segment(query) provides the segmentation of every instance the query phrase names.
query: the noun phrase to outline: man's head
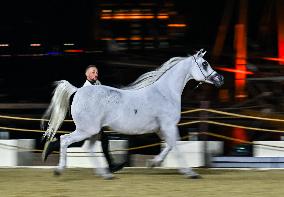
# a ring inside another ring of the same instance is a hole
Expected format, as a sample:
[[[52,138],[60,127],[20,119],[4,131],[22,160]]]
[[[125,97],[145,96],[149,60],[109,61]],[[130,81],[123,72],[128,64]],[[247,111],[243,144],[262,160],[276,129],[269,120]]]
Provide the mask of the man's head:
[[[96,81],[98,78],[98,70],[96,66],[94,65],[89,65],[86,69],[85,73],[87,80],[92,81]]]

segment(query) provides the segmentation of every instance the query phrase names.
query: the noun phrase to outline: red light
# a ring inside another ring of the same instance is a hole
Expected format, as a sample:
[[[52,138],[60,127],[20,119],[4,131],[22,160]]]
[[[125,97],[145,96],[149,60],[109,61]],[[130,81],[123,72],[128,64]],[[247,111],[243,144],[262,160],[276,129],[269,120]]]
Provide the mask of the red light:
[[[279,58],[267,57],[263,57],[265,58],[261,58],[265,60],[276,61],[283,61],[284,63],[284,58]]]
[[[238,73],[250,75],[255,74],[253,72],[245,70],[234,69],[230,68],[222,67],[214,67],[215,69],[225,71],[227,72]]]
[[[81,53],[85,51],[81,49],[71,49],[69,50],[64,50],[64,52],[71,53]]]

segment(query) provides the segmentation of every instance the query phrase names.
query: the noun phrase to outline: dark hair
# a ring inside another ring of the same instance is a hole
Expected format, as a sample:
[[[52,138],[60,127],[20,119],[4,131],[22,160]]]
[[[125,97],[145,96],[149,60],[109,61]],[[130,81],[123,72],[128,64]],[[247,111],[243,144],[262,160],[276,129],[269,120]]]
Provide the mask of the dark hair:
[[[85,72],[90,68],[94,68],[98,69],[96,65],[92,65],[92,64],[88,66],[87,66],[85,70]]]

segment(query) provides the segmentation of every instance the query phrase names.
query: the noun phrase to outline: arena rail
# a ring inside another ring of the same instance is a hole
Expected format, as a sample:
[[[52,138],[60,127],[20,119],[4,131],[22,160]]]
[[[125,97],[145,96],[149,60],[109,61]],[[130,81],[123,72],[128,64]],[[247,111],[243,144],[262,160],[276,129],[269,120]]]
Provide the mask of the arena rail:
[[[230,127],[234,127],[257,131],[266,132],[284,133],[284,131],[282,130],[265,129],[253,127],[249,127],[240,125],[226,123],[214,121],[206,120],[196,120],[198,121],[193,121],[183,122],[179,123],[178,126],[182,126],[201,123],[213,124],[216,125]],[[207,112],[219,114],[241,118],[246,118],[260,120],[269,121],[284,122],[284,120],[283,119],[259,117],[233,113],[226,112],[212,109],[204,109],[200,108],[198,109],[194,109],[181,112],[181,114],[185,114],[205,111]],[[283,148],[283,147],[269,145],[261,144],[256,144],[252,142],[226,136],[213,133],[209,132],[201,132],[196,135],[208,135],[223,139],[240,142],[248,144],[252,144],[272,147]],[[49,121],[46,119],[31,118],[23,117],[9,116],[5,115],[0,115],[0,118],[5,119],[19,120],[32,121]],[[0,127],[0,129],[12,131],[33,132],[39,133],[43,133],[44,131],[42,130],[28,129],[8,127]],[[151,144],[137,147],[129,148],[131,149],[126,149],[127,151],[131,150],[135,150],[160,145],[160,143],[154,143],[156,144]],[[70,133],[67,131],[59,131],[56,133],[63,134]],[[43,150],[33,149],[29,151],[40,152]],[[71,120],[63,120],[66,122],[74,122]],[[118,151],[125,151],[125,149],[123,150],[113,150],[113,152]],[[2,146],[8,146],[4,144],[0,144]],[[23,149],[24,148],[18,147],[19,149]],[[184,136],[184,138],[185,138],[189,136]]]
[[[241,118],[245,118],[252,119],[269,121],[284,122],[284,119],[270,118],[260,117],[256,116],[252,116],[240,114],[227,112],[221,111],[220,110],[208,109],[199,108],[197,109],[188,110],[181,112],[181,114],[185,114],[199,112],[204,111],[219,114]],[[24,117],[10,116],[4,115],[0,115],[0,118],[5,119],[19,120],[36,121],[49,121],[48,119],[30,118]],[[64,122],[73,122],[73,120],[64,120]]]
[[[199,133],[194,134],[197,135],[208,135],[222,139],[228,140],[236,142],[240,142],[245,144],[258,145],[267,147],[278,148],[284,149],[284,147],[283,146],[279,146],[263,144],[252,142],[250,141],[242,140],[235,138],[222,135],[210,132],[201,132]],[[125,149],[116,149],[109,152],[111,152],[128,151],[142,149],[157,146],[162,145],[160,144],[164,142],[161,142],[157,143],[151,144]],[[25,151],[37,152],[41,152],[44,150],[36,149],[31,149],[23,147],[16,146],[4,144],[0,143],[0,146],[3,146],[9,148],[16,148],[20,151],[27,152]],[[189,137],[191,135],[187,135],[185,136],[184,136],[180,139],[185,139]],[[89,153],[87,152],[67,152],[70,153],[77,153],[75,154],[82,153]],[[90,156],[70,156],[73,157],[92,157]],[[54,151],[55,154],[59,154],[59,152],[58,151]],[[103,153],[101,152],[94,152],[97,153]]]

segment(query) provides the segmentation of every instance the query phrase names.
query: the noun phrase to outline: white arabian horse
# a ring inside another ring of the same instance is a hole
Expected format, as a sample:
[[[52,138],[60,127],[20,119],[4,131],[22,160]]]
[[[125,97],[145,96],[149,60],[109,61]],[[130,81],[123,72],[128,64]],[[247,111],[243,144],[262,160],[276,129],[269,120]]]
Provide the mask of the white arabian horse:
[[[89,146],[93,146],[102,127],[107,127],[114,131],[124,134],[131,135],[150,133],[156,132],[161,138],[165,140],[166,146],[154,159],[150,160],[150,164],[152,167],[160,165],[170,151],[175,147],[180,155],[177,158],[182,167],[185,161],[176,147],[176,142],[180,138],[177,125],[181,117],[181,98],[182,92],[187,82],[191,79],[201,82],[206,82],[220,87],[223,83],[223,77],[211,68],[210,64],[202,58],[206,52],[202,49],[193,55],[188,57],[173,57],[156,70],[146,73],[141,76],[134,82],[125,88],[119,89],[103,85],[89,86],[77,88],[64,80],[58,82],[50,105],[45,114],[50,117],[48,128],[43,135],[47,140],[51,141],[64,120],[69,107],[69,100],[71,95],[75,93],[71,108],[71,112],[76,128],[74,132],[60,136],[60,153],[59,166],[54,170],[55,174],[61,174],[66,166],[66,157],[67,147],[71,144],[89,138],[91,142]],[[187,177],[196,178],[200,176],[190,168],[180,168],[179,171]],[[100,170],[96,169],[97,174],[105,178],[111,178],[112,175],[107,168],[101,168]]]

